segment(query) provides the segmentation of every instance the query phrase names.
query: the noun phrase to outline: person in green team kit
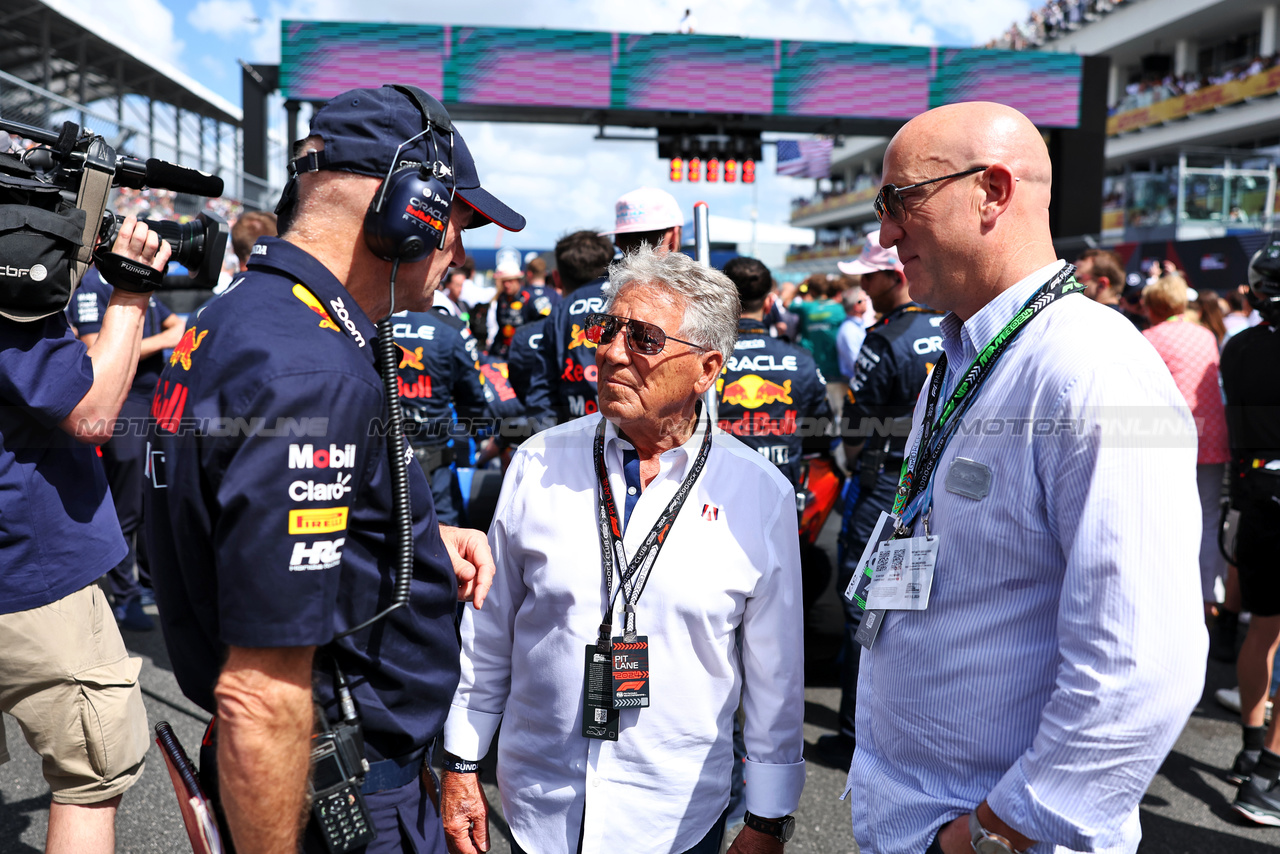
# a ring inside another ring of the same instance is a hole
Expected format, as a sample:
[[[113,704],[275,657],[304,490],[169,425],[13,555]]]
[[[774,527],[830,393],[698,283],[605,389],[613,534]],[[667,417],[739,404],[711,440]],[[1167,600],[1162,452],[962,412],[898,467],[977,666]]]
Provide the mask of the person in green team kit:
[[[841,382],[836,345],[837,332],[846,317],[846,312],[839,301],[840,287],[838,280],[830,280],[824,275],[813,275],[801,287],[801,293],[811,298],[794,300],[788,309],[799,316],[798,331],[798,343],[812,354],[819,370],[828,386],[828,397],[833,413],[838,416],[846,386]]]

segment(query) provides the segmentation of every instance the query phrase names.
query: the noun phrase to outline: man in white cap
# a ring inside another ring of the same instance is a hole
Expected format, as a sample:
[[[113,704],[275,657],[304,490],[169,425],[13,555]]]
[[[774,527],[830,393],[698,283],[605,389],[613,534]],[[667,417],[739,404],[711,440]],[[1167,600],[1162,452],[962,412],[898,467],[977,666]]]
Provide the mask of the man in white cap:
[[[910,300],[908,285],[896,248],[881,248],[878,230],[868,234],[866,244],[858,259],[837,265],[844,274],[861,276],[861,286],[880,320],[868,328],[852,372],[843,411],[842,426],[847,463],[852,472],[848,488],[858,487],[855,500],[846,500],[840,540],[838,591],[844,592],[856,569],[856,564],[881,512],[891,510],[915,402],[941,347],[940,314]],[[841,669],[840,733],[820,738],[817,744],[841,765],[847,765],[854,747],[854,717],[860,647],[853,638],[860,624],[863,604],[841,596],[846,613],[846,634]]]
[[[624,254],[632,252],[642,244],[648,244],[660,253],[679,251],[682,238],[683,215],[674,197],[659,188],[642,187],[625,194],[618,199],[615,208],[615,226],[612,232],[603,232],[614,236],[614,242]]]
[[[525,273],[521,268],[518,257],[503,259],[498,262],[494,274],[497,290],[488,312],[486,321],[489,341],[488,353],[495,356],[506,356],[517,328],[523,325],[534,322],[549,314],[558,296],[552,289],[533,285],[524,286]]]

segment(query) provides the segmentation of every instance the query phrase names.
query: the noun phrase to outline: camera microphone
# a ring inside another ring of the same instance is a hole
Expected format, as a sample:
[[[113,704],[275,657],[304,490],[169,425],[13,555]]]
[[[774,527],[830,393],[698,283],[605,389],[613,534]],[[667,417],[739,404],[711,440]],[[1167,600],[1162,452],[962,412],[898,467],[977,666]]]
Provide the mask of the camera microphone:
[[[224,190],[224,182],[221,177],[182,167],[158,159],[152,158],[146,161],[146,184],[151,187],[158,187],[178,192],[201,196],[220,197]]]

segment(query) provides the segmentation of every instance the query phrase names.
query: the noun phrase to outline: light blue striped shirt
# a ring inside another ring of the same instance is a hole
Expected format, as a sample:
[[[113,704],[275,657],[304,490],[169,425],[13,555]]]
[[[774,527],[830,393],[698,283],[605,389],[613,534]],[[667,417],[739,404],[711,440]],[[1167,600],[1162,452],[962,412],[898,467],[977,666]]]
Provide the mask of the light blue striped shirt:
[[[922,854],[939,826],[987,800],[996,815],[1038,843],[1032,852],[1135,852],[1140,838],[1137,804],[1202,694],[1207,646],[1198,581],[1199,502],[1196,484],[1196,431],[1189,412],[1160,356],[1122,315],[1076,294],[1059,299],[1034,319],[1006,351],[936,467],[930,530],[941,539],[928,610],[889,612],[873,648],[862,652],[857,714],[857,748],[849,778],[854,833],[863,854]],[[946,394],[982,348],[1063,262],[1055,262],[1008,289],[963,324],[952,314],[941,322],[948,363]],[[957,456],[977,461],[991,469],[990,493],[980,501],[946,490],[945,478]],[[921,394],[908,447],[915,447],[926,395]]]

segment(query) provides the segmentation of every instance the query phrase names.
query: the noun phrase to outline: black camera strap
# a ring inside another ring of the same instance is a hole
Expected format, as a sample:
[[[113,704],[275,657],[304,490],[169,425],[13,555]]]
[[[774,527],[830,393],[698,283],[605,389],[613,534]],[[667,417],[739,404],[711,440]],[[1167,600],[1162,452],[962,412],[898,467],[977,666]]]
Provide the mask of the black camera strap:
[[[604,460],[604,440],[606,420],[602,417],[597,427],[593,447],[593,455],[600,491],[598,522],[602,567],[606,580],[606,611],[599,631],[598,646],[603,653],[612,647],[612,625],[614,605],[613,578],[617,572],[624,603],[624,642],[633,643],[637,636],[634,605],[639,600],[658,555],[680,510],[704,468],[711,448],[712,421],[709,417],[700,449],[689,471],[674,495],[662,512],[631,560],[627,561],[622,541],[622,526]]]

